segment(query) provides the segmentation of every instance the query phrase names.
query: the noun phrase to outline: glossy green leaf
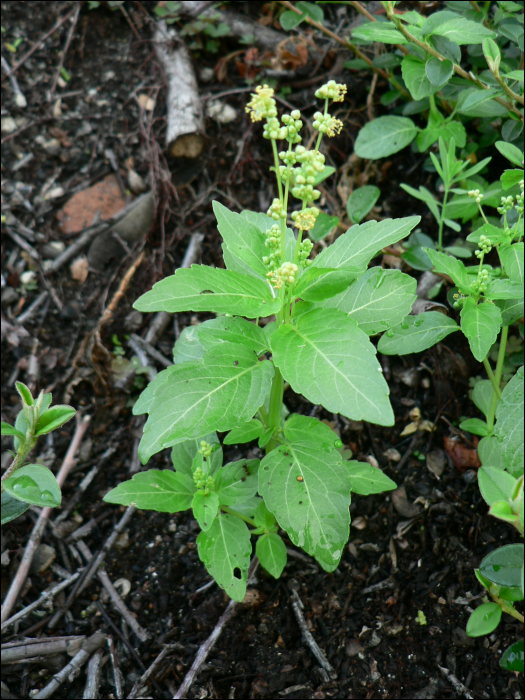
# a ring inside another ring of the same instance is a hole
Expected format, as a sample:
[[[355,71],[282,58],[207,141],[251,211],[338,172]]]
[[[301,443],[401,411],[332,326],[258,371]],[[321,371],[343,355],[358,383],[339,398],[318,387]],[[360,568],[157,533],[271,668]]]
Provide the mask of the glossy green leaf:
[[[31,393],[30,389],[23,383],[18,381],[14,383],[17,391],[22,399],[23,403],[28,404],[26,405],[31,406],[35,403]]]
[[[278,527],[277,522],[274,515],[269,511],[262,499],[260,499],[260,503],[257,507],[253,516],[255,522],[257,526],[263,528],[272,532],[278,532]]]
[[[376,351],[364,332],[359,329],[355,321],[336,309],[315,309],[297,318],[296,325],[283,325],[272,335],[271,342],[274,362],[295,391],[303,395],[314,404],[322,404],[327,410],[338,413],[355,420],[365,420],[382,425],[393,425],[394,417],[388,397],[389,389],[376,356]]]
[[[286,530],[292,542],[316,558],[325,571],[332,571],[337,567],[349,535],[349,521],[350,490],[347,467],[343,463],[338,452],[320,448],[314,440],[306,444],[297,443],[282,445],[271,452],[262,460],[259,472],[259,492],[263,497],[268,508],[275,516],[280,526]]]
[[[363,495],[373,494],[396,489],[397,487],[396,483],[385,474],[380,469],[365,462],[360,462],[352,460],[345,463],[349,471],[350,485],[351,491]]]
[[[258,355],[269,350],[269,345],[267,337],[263,329],[254,323],[239,317],[222,316],[217,318],[206,321],[197,327],[199,336],[199,340],[205,350],[224,342],[232,342],[244,345],[253,350]]]
[[[471,283],[465,265],[454,257],[429,248],[426,251],[435,268],[436,272],[440,272],[448,275],[460,289],[466,291],[470,289]]]
[[[509,671],[523,673],[524,671],[524,640],[520,639],[505,650],[500,660],[501,667]]]
[[[61,502],[61,491],[55,477],[51,471],[42,465],[34,464],[30,464],[24,466],[17,470],[9,477],[2,482],[4,488],[12,497],[30,504],[45,507],[58,507]]]
[[[489,508],[489,515],[514,525],[518,523],[519,519],[518,515],[513,511],[510,505],[507,501],[497,501]]]
[[[502,184],[503,189],[506,190],[518,183],[524,178],[524,174],[523,170],[514,169],[510,170],[505,170],[503,174],[501,175],[500,180]]]
[[[76,410],[70,406],[66,405],[55,405],[42,413],[37,423],[36,430],[36,435],[39,436],[46,434],[54,430],[63,425],[75,415]]]
[[[406,55],[403,59],[402,64],[402,76],[409,91],[414,100],[420,100],[433,94],[439,90],[439,87],[431,82],[427,76],[425,68],[425,63],[420,59],[410,55]]]
[[[506,500],[510,497],[517,480],[505,471],[492,467],[483,466],[478,471],[478,482],[481,494],[489,506],[493,505],[497,501]]]
[[[508,248],[500,251],[500,258],[506,273],[511,281],[513,281],[518,284],[523,285],[525,280],[524,267],[524,242],[515,243]],[[521,293],[517,294],[514,298],[521,298],[523,294],[523,290],[522,288]]]
[[[132,479],[121,483],[104,496],[104,502],[120,504],[127,506],[132,505],[141,509],[172,513],[183,511],[190,508],[196,488],[192,477],[180,472],[174,472],[170,470],[158,470],[152,469],[145,472],[140,472],[134,475]]]
[[[407,146],[416,138],[418,130],[413,121],[407,117],[391,116],[383,116],[369,122],[360,130],[353,149],[359,158],[376,159],[383,158],[398,152]]]
[[[469,637],[476,637],[489,634],[495,630],[501,620],[502,611],[501,607],[496,603],[483,603],[471,614],[467,623],[466,632]]]
[[[339,218],[336,216],[331,216],[322,212],[317,217],[313,230],[312,228],[308,233],[312,241],[317,242],[327,237],[339,223]]]
[[[217,434],[214,432],[196,439],[183,440],[172,447],[171,458],[175,470],[193,478],[193,462],[201,446],[201,440],[212,446],[213,450],[208,460],[208,467],[209,471],[212,475],[222,466],[223,460],[223,452]]]
[[[523,292],[523,283],[509,279],[497,279],[490,282],[485,293],[485,297],[492,300],[500,299],[505,300],[519,298]]]
[[[304,273],[299,280],[294,290],[294,296],[303,300],[317,302],[325,300],[338,294],[349,287],[355,279],[356,279],[362,274],[362,270],[358,268],[348,267],[337,269],[327,269],[319,267],[311,266]]]
[[[254,459],[233,462],[226,465],[215,473],[215,490],[218,496],[220,505],[234,506],[247,500],[256,494],[258,482],[257,473],[259,466],[259,460]]]
[[[357,322],[360,329],[369,335],[374,335],[400,323],[410,312],[413,304],[417,297],[415,279],[397,270],[384,270],[379,267],[372,267],[365,274],[345,291],[328,300],[323,304],[324,308],[336,308],[347,314]]]
[[[314,176],[314,181],[313,186],[315,187],[320,184],[337,171],[333,166],[326,166],[322,172],[318,173]]]
[[[139,455],[144,464],[155,453],[183,439],[196,438],[213,430],[227,431],[250,419],[262,404],[269,390],[274,371],[273,365],[268,361],[259,362],[255,353],[244,346],[234,343],[223,343],[207,351],[201,361],[172,366],[159,374],[143,393],[146,397],[137,409],[135,404],[134,412],[148,410],[149,416],[139,448]]]
[[[460,93],[456,107],[457,112],[466,116],[473,117],[492,118],[506,116],[508,112],[506,107],[495,100],[494,97],[500,97],[505,94],[500,90],[493,88],[486,90],[475,88],[467,88]]]
[[[179,268],[175,274],[156,283],[152,289],[137,300],[133,307],[140,311],[166,311],[172,313],[182,311],[211,311],[221,313],[228,313],[252,318],[269,316],[280,309],[280,301],[272,296],[270,286],[262,280],[228,270],[213,268],[203,265],[193,265],[189,268]]]
[[[413,216],[399,219],[386,219],[380,222],[374,221],[369,221],[362,224],[353,226],[336,240],[334,244],[324,249],[314,260],[310,269],[317,268],[339,269],[344,268],[357,268],[365,271],[368,264],[384,247],[392,245],[407,237],[420,220],[420,216]]]
[[[289,31],[293,29],[299,25],[307,17],[303,14],[299,14],[295,12],[291,11],[284,11],[279,17],[279,21],[282,27],[285,31]]]
[[[498,439],[494,436],[482,438],[478,444],[478,452],[482,465],[494,468],[501,470],[505,469],[505,464]]]
[[[351,223],[356,224],[360,223],[373,207],[382,193],[377,186],[369,185],[365,185],[354,190],[347,201],[347,213]]]
[[[520,586],[523,564],[523,544],[509,544],[494,550],[484,558],[480,566],[480,572],[489,580],[501,586]]]
[[[501,402],[497,408],[495,434],[499,441],[502,454],[507,471],[518,479],[523,473],[524,465],[524,370],[521,366],[514,376],[503,389]]]
[[[257,227],[242,215],[231,211],[217,201],[213,201],[212,204],[219,232],[224,240],[224,244],[233,255],[247,263],[252,270],[264,278],[267,270],[262,260],[263,256],[267,255],[267,250],[265,246],[265,237]]]
[[[465,303],[461,311],[461,329],[467,338],[472,352],[476,360],[481,362],[486,358],[491,347],[495,343],[502,324],[501,310],[493,304],[489,303],[482,303],[476,304],[473,298],[468,298]]]
[[[206,531],[211,528],[218,513],[219,505],[219,499],[218,494],[212,491],[207,493],[202,489],[200,489],[195,492],[192,503],[193,514],[199,525],[202,531]]]
[[[460,329],[454,320],[436,311],[432,311],[413,316],[408,316],[398,325],[385,332],[378,342],[378,351],[386,355],[403,355],[423,351],[443,340],[446,336]]]
[[[240,444],[250,442],[260,437],[264,430],[263,424],[258,419],[251,419],[242,425],[230,431],[224,439],[224,444],[231,445]]]
[[[174,364],[180,364],[184,362],[193,362],[201,359],[204,354],[205,350],[199,339],[199,335],[198,326],[187,326],[181,333],[179,337],[176,341],[173,350]]]
[[[436,35],[446,38],[460,45],[465,44],[480,44],[487,37],[496,38],[496,34],[492,31],[481,24],[464,18],[459,16],[455,13],[448,11],[444,11],[431,14],[424,23],[421,29],[423,36]]]
[[[215,519],[209,531],[202,531],[197,538],[197,545],[199,556],[209,573],[231,598],[240,603],[246,595],[247,577],[252,549],[249,530],[245,522],[237,517],[228,514],[220,513]]]
[[[445,85],[453,74],[453,65],[452,61],[448,60],[441,61],[441,60],[435,57],[430,57],[425,64],[425,70],[427,78],[433,85],[438,87],[438,89]]]
[[[256,545],[256,554],[259,559],[261,566],[275,578],[279,579],[287,562],[287,554],[286,547],[281,537],[276,533],[268,533],[258,538]]]
[[[286,440],[291,444],[296,443],[307,444],[313,441],[320,447],[332,450],[337,448],[339,443],[342,444],[337,435],[327,424],[313,417],[304,416],[299,414],[292,414],[285,423],[283,428]]]
[[[30,507],[31,503],[24,502],[12,497],[7,491],[3,491],[1,495],[1,524],[3,525],[13,520],[21,515]]]
[[[524,156],[523,151],[519,149],[516,145],[502,141],[498,141],[495,143],[496,147],[505,158],[518,167],[523,168],[524,164]]]
[[[477,382],[472,391],[472,401],[481,412],[488,418],[491,410],[493,391],[492,383],[488,380],[482,380]]]
[[[22,432],[14,427],[3,421],[1,421],[1,436],[9,436],[11,435],[16,436],[22,440],[25,440],[25,433]]]
[[[431,271],[433,266],[424,248],[419,245],[409,247],[401,256],[402,260],[408,264],[412,269],[424,271]]]
[[[363,24],[352,30],[352,37],[361,41],[374,42],[379,42],[389,44],[405,44],[409,42],[391,23],[383,23],[372,22]]]
[[[482,437],[489,435],[488,427],[486,422],[480,419],[476,418],[473,418],[462,421],[460,424],[460,429]]]

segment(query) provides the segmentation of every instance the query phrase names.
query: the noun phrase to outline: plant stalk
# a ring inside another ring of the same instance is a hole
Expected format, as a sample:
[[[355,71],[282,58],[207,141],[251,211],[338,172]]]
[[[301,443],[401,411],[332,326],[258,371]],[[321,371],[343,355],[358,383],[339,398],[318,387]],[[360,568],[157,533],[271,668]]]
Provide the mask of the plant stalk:
[[[496,385],[500,387],[508,336],[509,328],[508,326],[503,326],[501,333],[500,344],[496,367],[495,377]],[[490,411],[487,422],[488,430],[490,436],[493,432],[494,426],[494,421],[497,405],[498,395],[493,391]]]

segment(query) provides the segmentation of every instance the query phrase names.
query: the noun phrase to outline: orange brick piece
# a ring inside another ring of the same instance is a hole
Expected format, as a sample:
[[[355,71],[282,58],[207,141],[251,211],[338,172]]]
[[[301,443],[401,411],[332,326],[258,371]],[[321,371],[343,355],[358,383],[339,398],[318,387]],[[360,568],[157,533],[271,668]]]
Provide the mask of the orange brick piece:
[[[111,174],[95,185],[73,195],[63,208],[57,215],[63,232],[68,234],[78,232],[94,223],[95,217],[101,221],[107,220],[116,214],[125,206],[126,202],[122,196],[115,176]]]

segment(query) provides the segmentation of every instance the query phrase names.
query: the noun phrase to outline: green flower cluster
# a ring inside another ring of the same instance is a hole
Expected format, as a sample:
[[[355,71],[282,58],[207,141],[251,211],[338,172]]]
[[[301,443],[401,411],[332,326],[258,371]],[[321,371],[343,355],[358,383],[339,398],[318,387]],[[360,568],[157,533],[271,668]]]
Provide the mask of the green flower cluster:
[[[197,452],[203,456],[203,457],[207,459],[211,456],[213,449],[212,445],[211,445],[204,440],[201,440],[200,444],[200,448]]]
[[[201,468],[197,468],[193,474],[193,478],[196,488],[204,490],[205,494],[208,495],[210,491],[214,490],[215,484],[215,480],[211,476],[206,474]]]
[[[483,257],[491,251],[493,246],[491,241],[486,236],[482,235],[479,242],[479,248],[475,252],[476,257],[481,260]]]
[[[276,270],[280,259],[280,236],[281,234],[279,224],[274,224],[266,233],[265,245],[269,250],[269,255],[262,258],[262,260],[267,269],[271,271]],[[280,200],[274,200],[278,202]]]
[[[275,289],[282,289],[283,284],[292,285],[295,283],[295,276],[298,271],[298,267],[296,264],[288,262],[284,262],[278,269],[268,272],[267,276],[270,280],[270,282]]]
[[[320,196],[320,192],[314,188],[316,176],[324,171],[325,156],[317,151],[307,150],[301,146],[297,146],[295,150],[296,162],[300,163],[301,166],[293,169],[294,186],[292,189],[292,195],[303,202],[316,201]]]
[[[478,272],[478,280],[472,283],[472,288],[473,292],[480,295],[485,292],[490,281],[490,276],[488,270],[483,269]]]
[[[481,204],[480,203],[484,196],[480,191],[481,190],[477,189],[475,190],[471,190],[467,192],[468,196],[474,199],[477,204]]]
[[[300,266],[305,267],[311,265],[313,261],[308,259],[313,248],[313,244],[311,240],[306,239],[300,243],[298,255],[298,261]]]
[[[498,213],[502,215],[506,213],[511,210],[514,206],[514,200],[513,196],[509,196],[505,197],[501,197],[500,203],[502,204],[497,209]]]

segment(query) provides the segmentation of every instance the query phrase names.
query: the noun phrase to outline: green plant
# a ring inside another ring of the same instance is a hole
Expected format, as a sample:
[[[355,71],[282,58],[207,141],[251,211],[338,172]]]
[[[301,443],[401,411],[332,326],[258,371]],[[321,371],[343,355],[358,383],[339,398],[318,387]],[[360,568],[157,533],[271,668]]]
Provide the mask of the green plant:
[[[352,39],[357,44],[381,43],[395,46],[393,52],[381,54],[373,62],[376,68],[380,66],[390,71],[389,76],[393,89],[383,96],[382,102],[387,105],[404,96],[398,85],[404,85],[414,101],[400,107],[402,116],[384,116],[368,123],[360,132],[355,144],[355,152],[360,157],[374,159],[385,157],[397,152],[415,140],[419,151],[424,152],[441,137],[448,145],[453,137],[458,147],[465,148],[467,135],[464,124],[473,118],[481,118],[481,145],[492,143],[499,137],[493,122],[500,120],[502,139],[515,142],[523,130],[523,79],[523,4],[513,2],[500,2],[492,16],[491,3],[447,2],[447,9],[425,17],[415,11],[394,14],[395,2],[381,2],[387,14],[387,21],[377,21],[357,2],[348,2],[371,20],[352,30]],[[426,128],[420,130],[408,115],[428,112]],[[461,65],[464,58],[468,58],[472,67],[467,71]],[[462,46],[467,46],[467,57],[462,51]],[[402,75],[394,73],[399,66]]]
[[[14,444],[13,461],[2,476],[1,489],[2,525],[21,515],[32,505],[47,507],[58,507],[61,502],[61,490],[51,470],[39,464],[26,464],[25,461],[35,446],[39,437],[49,433],[65,424],[77,412],[72,407],[65,405],[51,406],[52,394],[41,392],[35,400],[28,387],[20,382],[16,382],[16,388],[22,400],[22,409],[19,413],[14,426],[1,422],[1,436],[13,436]]]
[[[362,419],[383,425],[394,425],[388,387],[369,337],[398,322],[409,312],[415,299],[416,280],[398,271],[366,267],[383,248],[405,238],[419,221],[419,217],[367,222],[353,227],[309,261],[313,243],[303,235],[313,229],[320,212],[312,203],[320,196],[315,187],[325,176],[324,158],[319,149],[323,134],[333,136],[343,125],[328,113],[329,100],[343,101],[346,87],[331,81],[315,93],[324,103],[324,110],[314,114],[314,127],[320,131],[314,151],[300,146],[302,122],[298,110],[278,118],[272,88],[258,86],[247,108],[253,122],[265,119],[264,136],[271,141],[278,193],[266,215],[247,211],[238,215],[215,201],[214,208],[223,242],[224,270],[197,264],[161,281],[134,304],[139,311],[202,311],[226,314],[185,329],[173,348],[175,365],[158,374],[135,404],[134,414],[149,413],[138,452],[143,464],[164,448],[171,447],[174,470],[148,470],[122,483],[104,497],[109,502],[168,512],[191,509],[202,530],[197,539],[198,552],[209,572],[234,600],[244,599],[252,535],[258,536],[256,551],[263,567],[277,578],[286,563],[286,549],[277,529],[283,528],[292,542],[313,556],[327,572],[336,569],[349,536],[350,493],[367,494],[393,489],[395,485],[378,467],[349,460],[339,436],[323,421],[298,414],[289,416],[283,401],[285,383],[313,403],[356,420]],[[216,432],[227,432],[224,444],[242,444],[256,439],[267,455],[262,459],[241,460],[222,466],[222,452]],[[286,227],[289,195],[301,201],[301,208],[290,215],[298,234]],[[261,328],[258,319],[276,317]],[[286,142],[283,151],[277,147],[278,140]]]
[[[467,338],[474,358],[484,365],[488,378],[474,383],[471,399],[486,419],[470,418],[460,423],[460,428],[482,437],[478,447],[482,467],[479,471],[479,483],[482,495],[490,507],[490,514],[515,526],[522,536],[524,529],[523,500],[524,449],[523,428],[524,390],[524,371],[522,366],[502,390],[502,381],[510,326],[523,316],[524,246],[522,241],[524,202],[523,153],[512,144],[497,142],[497,148],[518,168],[505,171],[500,180],[503,190],[519,184],[519,194],[500,197],[501,228],[489,222],[481,205],[484,195],[477,189],[466,193],[475,203],[484,223],[466,239],[479,247],[474,252],[480,264],[468,268],[456,257],[428,248],[424,249],[436,272],[450,277],[456,286],[452,298],[454,307],[460,311],[460,326],[452,319],[435,311],[405,318],[403,322],[383,335],[378,344],[378,350],[386,354],[406,354],[427,349],[451,333],[461,330]],[[476,636],[493,632],[504,611],[523,622],[523,616],[514,609],[513,602],[523,599],[523,544],[511,544],[493,551],[484,559],[476,575],[494,602],[485,602],[471,615],[467,627],[467,635]],[[523,639],[509,648],[502,657],[501,664],[510,670],[523,670]],[[435,158],[435,166],[444,180],[462,164],[454,161],[452,147],[447,150],[440,139],[441,167]],[[485,264],[485,258],[493,249],[497,250],[499,267]],[[495,370],[491,367],[490,356],[500,334]]]

